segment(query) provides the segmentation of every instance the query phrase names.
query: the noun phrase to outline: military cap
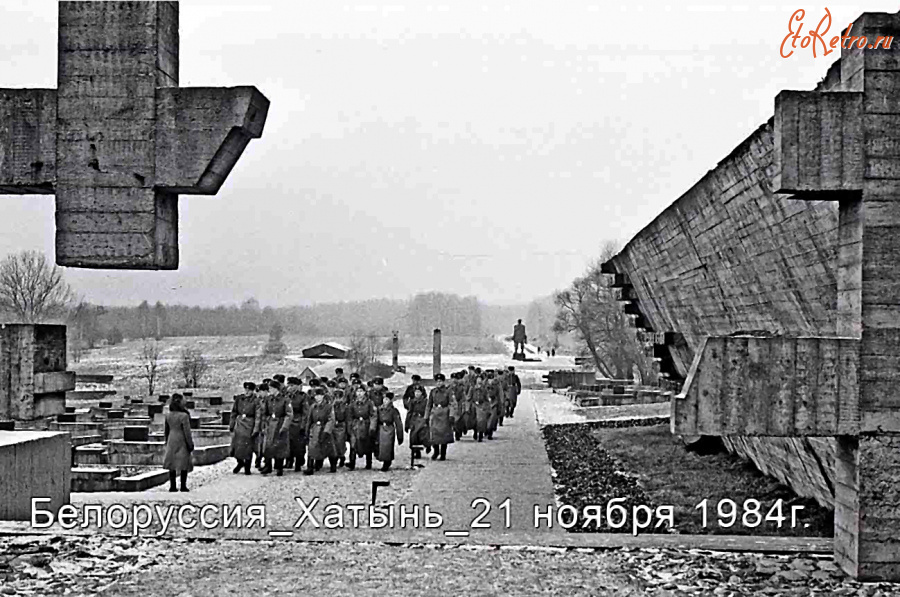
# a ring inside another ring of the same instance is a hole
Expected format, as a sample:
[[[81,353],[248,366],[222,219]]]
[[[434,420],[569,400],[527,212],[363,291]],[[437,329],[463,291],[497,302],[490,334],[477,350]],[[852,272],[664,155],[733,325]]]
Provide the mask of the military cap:
[[[350,381],[351,385],[360,385],[362,384],[361,380],[357,377],[356,378],[352,378]]]
[[[338,374],[343,374],[343,369],[339,367],[335,369],[335,373]]]
[[[389,391],[385,393],[385,399],[388,400],[394,398],[394,393]]]
[[[277,380],[272,380],[269,385],[272,388],[277,390],[282,388],[282,383]]]
[[[257,387],[257,391],[258,390],[262,392],[265,392],[269,390],[269,388],[268,384],[264,382]]]
[[[445,381],[446,379],[445,375],[441,373],[439,373],[434,376],[435,381]]]
[[[320,385],[319,379],[313,378],[309,380],[309,385],[312,387],[316,387]]]
[[[316,386],[314,393],[318,395],[323,395],[325,392],[325,388],[318,386],[317,388]]]
[[[336,388],[337,386],[337,384],[332,380],[331,380],[326,383],[327,387],[332,388]]]
[[[253,390],[256,388],[256,384],[254,382],[250,382],[248,381],[243,384],[244,389],[249,390]]]
[[[373,379],[373,383],[378,384],[384,384],[384,379],[381,377],[376,377]]]
[[[324,383],[328,381],[330,379],[326,376],[321,376],[320,375],[319,380]]]
[[[350,374],[350,378],[353,379],[358,379],[360,378],[360,374],[358,372],[354,372]]]
[[[515,367],[513,366],[509,366],[507,370],[511,372],[515,370]]]
[[[299,378],[295,377],[288,377],[286,382],[290,385],[299,385],[301,382]]]
[[[421,380],[421,376],[417,374],[413,374],[411,377],[412,381],[419,381]]]
[[[272,378],[264,378],[263,381],[264,384],[267,384],[272,381]]]
[[[283,384],[285,381],[285,376],[281,374],[277,374],[273,376],[273,379],[278,382]]]

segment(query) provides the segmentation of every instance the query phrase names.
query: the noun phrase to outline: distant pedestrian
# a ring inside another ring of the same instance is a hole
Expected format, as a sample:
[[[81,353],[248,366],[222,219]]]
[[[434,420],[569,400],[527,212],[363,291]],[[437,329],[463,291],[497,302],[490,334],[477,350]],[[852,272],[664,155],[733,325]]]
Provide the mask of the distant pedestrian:
[[[554,357],[555,357],[555,355],[556,349],[554,348],[552,349],[551,350],[551,356]]]
[[[176,477],[180,475],[181,492],[187,492],[187,477],[189,472],[193,470],[192,455],[194,448],[190,423],[190,417],[184,405],[182,394],[172,394],[169,404],[169,412],[165,418],[164,434],[166,443],[163,467],[169,470],[170,492],[177,492]]]

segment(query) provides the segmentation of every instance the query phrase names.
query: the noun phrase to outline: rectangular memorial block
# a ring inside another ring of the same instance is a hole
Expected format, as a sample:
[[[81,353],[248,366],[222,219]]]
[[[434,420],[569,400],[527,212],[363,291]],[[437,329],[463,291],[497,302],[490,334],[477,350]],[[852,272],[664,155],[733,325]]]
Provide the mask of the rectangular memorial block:
[[[49,498],[50,502],[38,507],[56,513],[60,507],[69,503],[71,476],[71,448],[69,434],[64,432],[0,431],[0,520],[27,521],[31,519],[32,498]]]

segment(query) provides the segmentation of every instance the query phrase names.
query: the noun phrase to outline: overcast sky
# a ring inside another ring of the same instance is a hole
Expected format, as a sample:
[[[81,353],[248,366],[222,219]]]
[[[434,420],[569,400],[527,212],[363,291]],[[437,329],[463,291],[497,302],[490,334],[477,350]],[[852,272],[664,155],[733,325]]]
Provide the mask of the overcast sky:
[[[505,2],[411,0],[365,3],[336,0],[265,0],[222,2],[187,0],[181,3],[181,86],[256,85],[272,102],[263,138],[252,142],[217,196],[180,198],[180,270],[173,272],[113,272],[67,269],[68,280],[93,303],[126,304],[142,301],[210,305],[239,302],[251,296],[271,306],[385,297],[406,298],[420,291],[438,290],[472,295],[493,303],[522,303],[567,285],[597,255],[604,240],[627,241],[770,116],[778,90],[812,88],[838,55],[814,58],[808,50],[782,59],[778,52],[793,10],[807,8],[807,28],[823,17],[825,4],[550,0]],[[56,87],[56,4],[52,0],[3,0],[0,6],[0,85],[7,87]],[[23,249],[54,251],[53,196],[0,196],[0,255]],[[833,35],[864,11],[896,12],[897,2],[875,1],[864,4],[830,4]]]

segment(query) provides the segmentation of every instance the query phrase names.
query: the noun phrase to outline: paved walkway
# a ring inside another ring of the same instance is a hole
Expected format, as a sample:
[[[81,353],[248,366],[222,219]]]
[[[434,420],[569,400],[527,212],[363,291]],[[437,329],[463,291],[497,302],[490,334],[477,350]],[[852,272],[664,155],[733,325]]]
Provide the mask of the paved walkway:
[[[426,460],[424,469],[416,476],[409,493],[400,503],[430,507],[444,516],[444,527],[436,531],[441,537],[458,530],[486,540],[498,540],[505,536],[529,536],[533,534],[564,533],[560,528],[534,530],[533,513],[536,506],[543,510],[555,504],[554,489],[551,478],[552,471],[536,419],[532,391],[525,390],[520,397],[515,418],[504,420],[504,426],[498,428],[493,440],[474,441],[471,434],[448,447],[448,460],[444,462]],[[475,519],[486,509],[490,509],[476,523]],[[479,523],[491,528],[478,528]],[[509,507],[500,507],[508,500]]]

